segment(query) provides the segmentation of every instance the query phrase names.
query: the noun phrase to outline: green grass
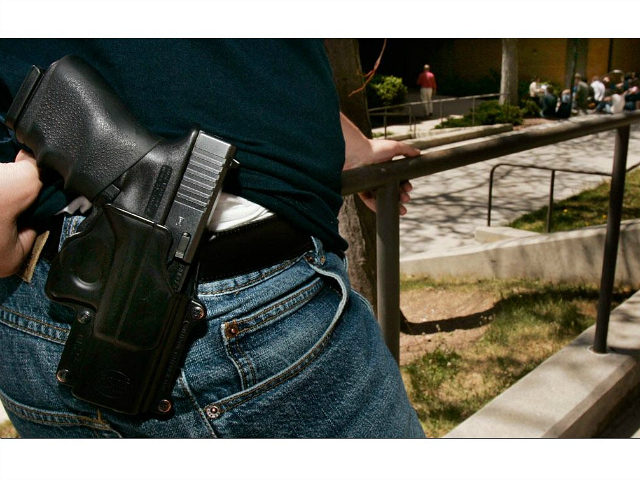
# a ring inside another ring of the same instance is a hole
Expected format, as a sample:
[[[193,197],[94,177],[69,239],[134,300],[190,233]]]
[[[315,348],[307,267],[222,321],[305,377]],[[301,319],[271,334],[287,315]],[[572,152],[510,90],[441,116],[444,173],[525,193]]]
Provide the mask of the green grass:
[[[379,138],[383,138],[385,137],[385,133],[383,132],[374,132],[373,131],[372,136],[374,139]],[[394,134],[394,132],[388,130],[386,135],[389,136],[393,136]]]
[[[13,426],[10,421],[7,420],[1,423],[0,424],[0,438],[18,438],[18,434]]]
[[[590,226],[605,224],[607,220],[608,211],[610,182],[605,182],[594,188],[587,190],[565,200],[557,202],[553,205],[552,226],[552,231],[567,231]],[[622,220],[640,218],[640,170],[635,170],[627,174],[625,185],[625,192],[623,201]],[[545,227],[547,212],[546,206],[538,210],[524,215],[507,225],[514,228],[538,232],[543,232]]]
[[[412,280],[403,282],[403,289],[421,289],[467,292],[471,289],[483,292],[498,299],[490,312],[482,312],[490,323],[479,340],[463,348],[446,347],[440,333],[434,335],[432,341],[442,346],[402,368],[403,377],[411,400],[426,433],[433,438],[442,436],[533,369],[595,322],[598,289],[594,286],[562,284],[555,285],[536,281],[514,280],[465,281],[435,282],[431,280]],[[619,303],[631,294],[631,290],[616,290],[615,303]]]

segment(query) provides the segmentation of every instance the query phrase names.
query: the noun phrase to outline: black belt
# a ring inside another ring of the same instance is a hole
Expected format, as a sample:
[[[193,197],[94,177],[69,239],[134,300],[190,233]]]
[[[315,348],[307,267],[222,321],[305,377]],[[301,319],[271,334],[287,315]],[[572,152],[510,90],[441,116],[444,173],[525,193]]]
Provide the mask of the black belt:
[[[298,230],[280,218],[274,217],[244,225],[234,229],[217,233],[212,240],[202,239],[197,255],[200,262],[199,277],[201,281],[208,281],[231,277],[265,268],[299,256],[314,248],[310,235]],[[43,258],[50,261],[55,257],[62,228],[63,215],[56,215],[48,227],[50,234],[42,253]]]
[[[202,282],[231,277],[265,268],[299,256],[314,248],[310,235],[295,228],[285,221],[274,216],[267,219],[255,222],[230,230],[216,233],[212,240],[203,240],[198,251],[198,257],[200,261],[199,277]]]

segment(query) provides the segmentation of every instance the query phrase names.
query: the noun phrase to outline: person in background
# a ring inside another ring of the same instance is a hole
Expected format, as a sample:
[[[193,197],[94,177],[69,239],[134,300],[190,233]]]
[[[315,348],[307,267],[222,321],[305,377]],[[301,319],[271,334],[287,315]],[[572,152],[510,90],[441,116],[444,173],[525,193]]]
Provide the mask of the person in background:
[[[629,111],[633,111],[637,109],[640,102],[640,81],[637,79],[633,79],[630,84],[628,89],[624,92],[625,101],[625,105],[624,109]]]
[[[431,117],[433,114],[432,98],[436,95],[437,85],[434,74],[430,70],[430,65],[425,64],[416,82],[420,87],[420,96],[421,100],[424,104],[425,112],[426,117]]]
[[[544,86],[540,82],[540,77],[535,77],[532,81],[529,86],[529,99],[535,102],[539,107],[541,104],[541,99],[544,94],[545,90]]]
[[[570,117],[571,111],[571,93],[569,89],[566,89],[561,92],[560,104],[557,109],[556,114],[557,118],[561,118],[565,119]]]
[[[573,102],[573,110],[577,113],[586,113],[587,111],[588,105],[589,87],[586,82],[582,80],[582,74],[576,73],[574,77]]]
[[[557,97],[554,93],[554,88],[550,85],[546,89],[545,93],[541,99],[541,113],[542,117],[547,118],[556,118],[556,109],[558,101]]]
[[[593,91],[593,101],[595,102],[596,108],[599,103],[603,101],[605,94],[605,86],[598,76],[593,76],[590,86]]]

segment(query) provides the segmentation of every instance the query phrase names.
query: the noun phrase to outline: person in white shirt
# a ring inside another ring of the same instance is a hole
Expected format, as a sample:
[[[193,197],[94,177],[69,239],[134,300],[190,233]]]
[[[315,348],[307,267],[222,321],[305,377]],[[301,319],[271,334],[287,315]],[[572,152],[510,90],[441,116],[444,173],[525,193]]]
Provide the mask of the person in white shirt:
[[[605,94],[605,86],[598,76],[593,76],[592,81],[590,85],[593,90],[594,94],[594,99],[597,103],[603,101]]]

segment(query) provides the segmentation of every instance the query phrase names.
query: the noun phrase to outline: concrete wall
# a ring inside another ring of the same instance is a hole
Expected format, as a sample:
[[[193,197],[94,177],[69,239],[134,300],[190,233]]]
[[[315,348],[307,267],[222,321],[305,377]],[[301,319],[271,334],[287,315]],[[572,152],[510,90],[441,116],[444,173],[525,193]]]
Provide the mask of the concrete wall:
[[[401,273],[407,275],[418,275],[436,278],[458,277],[481,278],[524,278],[541,279],[554,282],[568,281],[575,282],[598,283],[601,277],[605,232],[605,227],[590,227],[581,230],[540,235],[518,239],[505,240],[476,247],[467,247],[454,250],[447,254],[429,255],[415,255],[401,259]],[[622,223],[616,271],[616,282],[620,284],[640,287],[640,220],[633,220]]]

